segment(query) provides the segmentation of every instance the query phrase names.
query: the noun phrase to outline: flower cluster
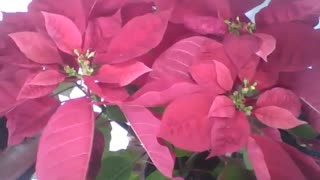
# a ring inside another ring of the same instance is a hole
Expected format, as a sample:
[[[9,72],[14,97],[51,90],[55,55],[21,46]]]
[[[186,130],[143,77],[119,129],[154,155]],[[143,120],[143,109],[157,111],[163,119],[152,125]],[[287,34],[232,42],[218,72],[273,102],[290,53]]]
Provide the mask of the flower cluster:
[[[316,152],[319,145],[318,137],[320,130],[320,45],[320,31],[314,28],[320,15],[320,3],[316,0],[273,0],[255,15],[254,23],[244,14],[264,1],[262,0],[152,0],[70,0],[63,2],[51,0],[32,0],[27,13],[5,13],[0,26],[0,116],[6,116],[10,145],[20,144],[25,138],[41,134],[38,151],[36,171],[39,179],[94,179],[104,174],[104,162],[100,169],[101,159],[110,153],[104,147],[108,142],[105,128],[110,127],[110,121],[118,121],[111,111],[117,110],[117,115],[124,115],[122,122],[131,128],[134,137],[138,138],[153,164],[165,177],[173,179],[188,179],[192,176],[194,159],[206,152],[206,160],[217,160],[217,166],[208,170],[211,178],[231,179],[229,175],[233,171],[245,179],[255,176],[259,180],[281,180],[285,178],[301,180],[318,179],[320,175],[320,167],[316,158],[310,152]],[[84,97],[61,102],[57,97],[75,86],[83,91]],[[294,147],[284,136],[292,138],[296,142]],[[99,107],[102,112],[93,111],[94,106]],[[183,157],[188,159],[183,166]],[[177,160],[180,167],[174,165]]]

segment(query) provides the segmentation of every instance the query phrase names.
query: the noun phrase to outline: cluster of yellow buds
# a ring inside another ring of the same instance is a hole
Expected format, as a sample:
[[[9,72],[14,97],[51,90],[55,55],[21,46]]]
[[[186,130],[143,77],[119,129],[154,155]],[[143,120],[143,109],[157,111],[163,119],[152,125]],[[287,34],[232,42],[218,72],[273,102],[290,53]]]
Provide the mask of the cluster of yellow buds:
[[[246,115],[249,116],[251,115],[253,107],[251,106],[246,106],[246,98],[254,93],[255,93],[257,84],[256,82],[250,85],[249,86],[249,82],[246,78],[243,82],[243,85],[240,90],[238,90],[234,91],[230,97],[235,105],[237,109],[242,111],[245,112]]]

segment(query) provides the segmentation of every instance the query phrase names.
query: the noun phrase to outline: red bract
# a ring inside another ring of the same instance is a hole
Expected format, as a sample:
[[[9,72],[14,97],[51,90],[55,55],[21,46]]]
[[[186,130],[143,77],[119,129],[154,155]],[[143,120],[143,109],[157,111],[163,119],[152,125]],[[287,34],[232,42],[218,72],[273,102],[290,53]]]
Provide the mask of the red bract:
[[[316,165],[314,160],[307,156],[301,153],[289,146],[281,143],[275,142],[270,139],[261,136],[255,135],[250,138],[249,142],[247,147],[250,161],[251,161],[257,177],[259,180],[270,179],[280,180],[285,178],[294,179],[315,179],[318,177],[320,168]],[[306,169],[307,167],[310,173],[306,173]],[[287,173],[288,170],[292,173]],[[277,156],[274,155],[277,154]]]
[[[30,100],[24,102],[20,105],[11,111],[6,115],[7,119],[7,127],[9,131],[9,135],[8,144],[13,145],[21,143],[26,137],[32,137],[40,132],[46,125],[50,117],[55,111],[60,104],[58,100],[52,97],[45,97],[45,98]],[[33,110],[36,109],[36,111]]]
[[[150,111],[143,107],[131,106],[123,105],[121,108],[131,124],[133,129],[137,135],[140,141],[143,145],[150,158],[154,164],[159,170],[162,173],[166,176],[171,178],[174,166],[174,158],[170,151],[166,146],[159,143],[157,139],[157,134],[159,130],[160,122],[157,118],[154,117]]]
[[[258,13],[256,17],[256,21],[258,25],[265,25],[270,24],[283,23],[291,21],[295,21],[300,20],[308,22],[313,24],[318,22],[318,18],[320,11],[319,5],[319,1],[313,0],[305,0],[301,1],[297,0],[272,0],[268,6],[268,7],[263,9]]]
[[[9,132],[9,145],[18,144],[26,138],[41,134],[36,168],[39,179],[94,179],[105,172],[99,173],[100,168],[104,171],[105,162],[100,166],[101,158],[107,159],[115,153],[104,152],[104,143],[108,144],[110,129],[106,130],[106,125],[113,121],[123,126],[132,136],[138,139],[155,167],[165,176],[172,179],[198,178],[196,173],[209,172],[203,177],[212,176],[216,179],[229,179],[228,175],[237,174],[242,180],[254,175],[258,180],[273,179],[318,179],[320,169],[313,158],[305,155],[286,143],[296,146],[300,151],[314,155],[316,131],[305,133],[313,128],[320,129],[319,65],[319,31],[313,28],[319,15],[320,5],[316,0],[273,0],[255,16],[256,25],[243,15],[263,0],[201,0],[197,1],[183,0],[71,0],[61,4],[51,0],[35,0],[30,4],[28,13],[6,14],[0,26],[0,115],[6,115]],[[62,94],[76,86],[83,91],[85,97],[60,103],[54,96]],[[214,164],[215,169],[195,169],[199,160],[205,158]],[[95,118],[92,104],[103,110]],[[130,167],[140,163],[140,159],[130,160]],[[248,171],[250,167],[247,160],[251,162],[254,172]],[[192,156],[182,150],[191,151]],[[129,179],[130,173],[124,173]]]
[[[89,163],[94,135],[94,115],[89,100],[85,98],[70,100],[60,107],[54,115],[50,119],[41,136],[37,158],[37,164],[36,169],[38,178],[43,179],[86,179],[89,166]]]

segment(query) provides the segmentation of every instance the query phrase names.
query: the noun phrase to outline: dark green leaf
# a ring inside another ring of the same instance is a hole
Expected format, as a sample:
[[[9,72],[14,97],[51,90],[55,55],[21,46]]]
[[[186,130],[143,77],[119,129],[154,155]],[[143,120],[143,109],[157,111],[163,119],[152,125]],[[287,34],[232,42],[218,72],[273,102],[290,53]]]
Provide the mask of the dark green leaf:
[[[318,135],[319,137],[319,133],[309,125],[308,124],[304,124],[289,130],[290,133],[300,138],[307,140],[311,140],[317,137]]]
[[[131,174],[131,173],[133,166],[132,162],[130,162],[130,160],[125,157],[119,156],[107,156],[102,162],[100,172],[96,179],[99,180],[128,180]]]
[[[168,180],[168,178],[167,178],[160,173],[160,172],[156,170],[157,171],[155,171],[148,176],[146,180]]]
[[[218,178],[218,180],[249,180],[254,179],[254,176],[251,171],[246,170],[237,163],[231,161],[227,163],[227,164],[221,173]]]
[[[163,113],[165,111],[165,107],[161,106],[157,107],[151,107],[150,110],[154,112],[161,113]]]
[[[187,151],[183,150],[178,148],[175,148],[175,151],[176,157],[181,157],[190,156],[194,153]]]
[[[127,121],[123,113],[119,107],[117,106],[107,106],[105,111],[110,119],[113,120],[126,122]]]
[[[104,136],[105,144],[104,150],[103,157],[107,157],[105,156],[108,155],[110,146],[111,137],[111,133],[112,127],[109,121],[105,121],[105,118],[103,114],[101,114],[99,118],[96,121],[96,126],[103,135]]]
[[[54,91],[53,94],[58,94],[63,95],[69,97],[70,95],[70,94],[74,88],[75,86],[75,84],[70,82],[65,82],[61,83]]]
[[[248,157],[248,153],[246,149],[242,150],[243,157],[243,161],[245,165],[248,170],[253,170],[253,168],[251,162]]]
[[[130,180],[140,180],[139,175],[133,172],[132,173],[129,179]]]

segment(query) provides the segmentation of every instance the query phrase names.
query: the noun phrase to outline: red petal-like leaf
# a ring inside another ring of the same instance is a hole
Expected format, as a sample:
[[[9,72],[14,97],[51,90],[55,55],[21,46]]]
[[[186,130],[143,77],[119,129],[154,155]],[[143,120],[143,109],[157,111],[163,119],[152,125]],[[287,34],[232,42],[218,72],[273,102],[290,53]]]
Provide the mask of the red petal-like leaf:
[[[187,38],[178,42],[172,46],[161,55],[155,62],[152,68],[154,70],[150,74],[151,77],[155,79],[160,79],[164,77],[169,77],[169,79],[190,81],[191,79],[189,73],[189,67],[194,63],[199,60],[198,56],[203,48],[208,45],[212,46],[217,48],[222,46],[222,44],[218,42],[205,37],[197,36],[193,37]]]
[[[238,151],[245,146],[248,140],[250,133],[250,126],[244,113],[240,112],[238,112],[234,117],[230,118],[212,118],[213,123],[211,131],[211,152],[209,156],[210,157],[220,155],[225,155],[226,153],[230,153]]]
[[[230,71],[227,66],[222,63],[218,61],[214,61],[217,77],[217,81],[218,83],[224,90],[229,91],[232,89],[233,85],[233,79]]]
[[[89,163],[89,167],[88,174],[87,173],[88,180],[94,180],[98,174],[101,166],[102,155],[103,155],[105,148],[105,141],[103,133],[101,132],[97,129],[95,129],[94,136],[93,145],[91,153],[91,158]]]
[[[280,132],[278,129],[269,127],[265,127],[267,128],[263,128],[262,131],[264,135],[272,139],[273,140],[280,142],[282,142],[282,140]]]
[[[147,107],[152,107],[166,104],[175,99],[176,98],[183,96],[187,94],[191,94],[196,92],[200,90],[200,87],[194,84],[187,82],[181,82],[172,84],[167,82],[163,80],[157,80],[159,81],[155,81],[148,83],[136,92],[132,97],[133,100],[129,101],[128,103],[135,105],[141,105]]]
[[[254,115],[262,122],[267,125],[271,127],[283,129],[288,129],[293,128],[300,125],[305,124],[306,122],[298,120],[289,110],[279,107],[275,106],[266,106],[258,108],[254,111]]]
[[[99,96],[103,98],[105,102],[112,103],[119,103],[123,101],[129,97],[129,95],[125,88],[126,87],[113,87],[107,84],[101,83],[96,83],[93,77],[91,76],[85,76],[83,77],[85,85],[94,93]]]
[[[301,108],[301,103],[299,97],[297,96],[291,91],[287,89],[281,88],[273,88],[273,89],[266,91],[260,95],[256,103],[257,108],[258,107],[271,106],[277,106],[288,110],[296,117],[300,116]]]
[[[52,114],[53,114],[60,104],[58,100],[52,97],[47,97],[39,99],[31,100],[25,102],[6,114],[7,120],[7,127],[9,131],[9,135],[8,144],[13,145],[21,143],[26,137],[32,137],[38,133],[44,128]]]
[[[210,9],[215,11],[218,15],[220,17],[224,19],[228,19],[234,17],[243,15],[246,12],[250,10],[260,4],[263,3],[264,0],[244,0],[240,1],[236,0],[206,0],[207,4],[207,5]]]
[[[204,151],[210,149],[210,134],[211,130],[212,122],[208,117],[209,108],[212,103],[212,99],[209,95],[197,93],[198,94],[187,95],[177,99],[167,106],[163,115],[159,136],[160,137],[168,141],[177,147],[181,148],[186,150],[199,152]]]
[[[259,67],[258,65],[258,67],[252,79],[248,78],[250,82],[257,82],[257,89],[262,90],[260,89],[265,89],[270,88],[277,84],[279,79],[279,73],[276,71],[274,71],[271,69],[261,66],[261,62]]]
[[[42,12],[43,16],[44,16],[46,29],[48,33],[60,50],[67,53],[72,54],[74,49],[76,49],[80,50],[82,43],[82,36],[79,30],[75,24],[68,18],[62,15],[54,14],[52,13]]]
[[[172,176],[174,165],[174,158],[168,147],[159,143],[157,139],[157,135],[159,131],[160,125],[160,120],[154,117],[151,112],[147,109],[143,107],[139,106],[134,106],[122,105],[121,108],[127,119],[130,123],[135,133],[138,137],[140,141],[143,145],[150,158],[159,171],[166,176],[171,178]]]
[[[301,100],[305,103],[317,113],[320,114],[320,83],[317,82],[319,82],[320,72],[318,68],[314,67],[313,69],[309,69],[307,70],[294,73],[281,73],[281,79],[280,77],[281,83],[282,85],[292,90],[298,95],[300,96]]]
[[[54,90],[58,85],[43,86],[31,85],[27,84],[25,84],[19,93],[17,100],[29,99],[33,99],[45,96],[49,94],[54,91]]]
[[[272,0],[268,6],[257,13],[256,17],[256,21],[258,25],[272,24],[281,23],[292,21],[303,20],[310,22],[318,22],[318,18],[320,13],[320,6],[319,1],[315,0],[302,0],[304,1],[296,0]]]
[[[36,166],[37,178],[51,180],[55,179],[74,179],[85,180],[87,176],[87,171],[88,171],[92,145],[94,136],[94,117],[93,110],[88,99],[84,98],[71,100],[62,105],[51,118],[47,126],[43,132],[40,140]]]
[[[267,34],[259,33],[257,33],[253,34],[257,37],[259,37],[261,39],[262,43],[259,50],[255,53],[265,61],[267,62],[267,56],[269,55],[275,50],[276,46],[276,39],[272,36]]]
[[[300,170],[295,164],[295,163],[288,154],[277,142],[262,136],[252,135],[252,138],[249,139],[247,148],[248,150],[249,158],[253,166],[256,175],[258,180],[278,180],[289,179],[306,180],[306,179]]]
[[[28,58],[33,61],[37,63],[43,64],[47,64],[62,63],[62,61],[59,54],[57,49],[54,44],[49,38],[47,38],[39,33],[33,32],[16,32],[18,33],[13,33],[9,35],[14,41],[22,53]]]
[[[211,34],[222,35],[226,33],[227,31],[227,26],[222,19],[210,16],[188,16],[184,18],[184,25],[191,30],[197,33],[206,35],[207,34]]]
[[[234,117],[236,111],[235,106],[231,99],[226,96],[217,96],[214,100],[210,108],[209,113],[209,117],[215,117],[226,118],[230,118]]]
[[[121,64],[113,65],[106,64],[101,67],[98,72],[97,75],[94,76],[97,81],[105,83],[116,84],[120,86],[125,86],[129,84],[137,78],[142,75],[146,73],[151,71],[152,70],[143,64],[144,63],[138,62],[129,62]]]
[[[220,85],[217,81],[218,77],[216,70],[217,69],[214,62],[207,62],[205,63],[201,63],[193,65],[190,68],[190,73],[192,76],[192,77],[196,82],[198,84],[205,89],[206,89],[214,94],[221,94],[225,92],[225,91]]]
[[[28,84],[33,85],[45,86],[54,85],[61,83],[65,79],[65,75],[64,75],[60,73],[56,70],[44,70],[37,74],[32,80],[28,82]]]
[[[2,65],[3,69],[1,69],[1,64],[0,67],[0,100],[1,98],[0,105],[0,116],[3,116],[6,112],[10,110],[17,105],[21,103],[22,102],[16,100],[19,93],[27,78],[31,73],[30,70],[9,65]]]
[[[156,46],[160,43],[162,39],[167,26],[168,20],[169,12],[164,11],[164,12],[155,13],[151,13],[141,16],[136,17],[127,23],[118,34],[114,37],[110,43],[107,54],[101,56],[97,55],[96,59],[100,62],[117,63],[126,61],[133,58],[137,57],[146,53]]]
[[[245,35],[239,36],[241,37],[232,34],[228,34],[230,35],[226,36],[223,43],[226,51],[228,55],[237,68],[240,70],[247,64],[254,60],[254,58],[261,47],[262,41],[261,39],[255,36],[249,35]]]
[[[266,33],[272,35],[277,41],[277,47],[272,54],[268,56],[268,63],[264,63],[267,69],[275,71],[290,72],[304,70],[313,65],[319,64],[320,52],[318,46],[318,40],[320,37],[320,31],[315,29],[311,26],[304,23],[298,22],[292,22],[290,23],[284,23],[265,27],[261,29],[257,29],[258,32]],[[301,36],[302,33],[305,36]]]
[[[306,179],[311,180],[318,180],[320,176],[320,167],[313,158],[307,155],[302,153],[296,149],[286,144],[282,143],[281,144],[282,148],[287,152],[296,164],[301,170],[301,172],[305,175]]]
[[[85,41],[86,41],[84,45],[86,50],[87,49],[93,49],[97,52],[103,52],[107,51],[110,42],[113,36],[121,30],[121,20],[120,13],[116,13],[115,15],[108,17],[102,17],[96,18],[90,21],[89,20],[88,28],[87,28]]]
[[[44,70],[46,71],[41,71],[36,74],[31,74],[28,79],[23,86],[17,98],[18,100],[25,99],[31,99],[41,97],[50,94],[58,85],[58,84],[64,80],[64,76],[58,72],[54,70]]]

